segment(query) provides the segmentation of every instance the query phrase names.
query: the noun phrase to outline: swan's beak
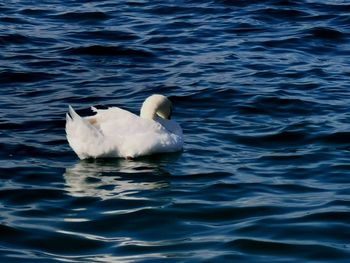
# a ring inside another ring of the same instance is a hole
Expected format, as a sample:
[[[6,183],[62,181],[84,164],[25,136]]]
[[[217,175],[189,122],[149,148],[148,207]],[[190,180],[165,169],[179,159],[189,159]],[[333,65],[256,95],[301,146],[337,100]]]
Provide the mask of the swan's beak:
[[[167,120],[168,118],[170,121],[172,114],[173,108],[171,107]]]

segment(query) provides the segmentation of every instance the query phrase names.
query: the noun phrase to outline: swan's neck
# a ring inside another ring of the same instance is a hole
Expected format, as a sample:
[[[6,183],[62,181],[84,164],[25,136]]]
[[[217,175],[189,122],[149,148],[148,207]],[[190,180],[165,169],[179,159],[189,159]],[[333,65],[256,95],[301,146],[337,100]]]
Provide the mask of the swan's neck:
[[[158,116],[164,119],[168,119],[171,111],[171,103],[165,96],[156,94],[149,97],[145,100],[141,108],[140,115],[141,118],[150,119],[155,120],[157,116]]]
[[[146,119],[150,119],[154,120],[156,117],[156,112],[154,107],[149,107],[149,105],[146,105],[144,104],[141,109],[140,116],[142,118]]]

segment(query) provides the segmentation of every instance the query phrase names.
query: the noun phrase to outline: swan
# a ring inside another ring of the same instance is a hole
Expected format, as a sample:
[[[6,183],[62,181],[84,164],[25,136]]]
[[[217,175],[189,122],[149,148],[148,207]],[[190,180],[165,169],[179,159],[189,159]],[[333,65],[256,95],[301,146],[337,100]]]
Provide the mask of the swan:
[[[130,112],[117,107],[111,107],[107,109],[101,109],[91,108],[96,114],[92,116],[84,117],[79,116],[71,106],[69,106],[69,113],[66,114],[66,136],[70,146],[80,159],[94,158],[117,157],[132,159],[137,157],[159,153],[174,152],[182,150],[183,146],[183,134],[180,125],[174,121],[169,119],[172,111],[172,103],[166,96],[155,94],[146,99],[143,103],[140,112],[140,117]]]

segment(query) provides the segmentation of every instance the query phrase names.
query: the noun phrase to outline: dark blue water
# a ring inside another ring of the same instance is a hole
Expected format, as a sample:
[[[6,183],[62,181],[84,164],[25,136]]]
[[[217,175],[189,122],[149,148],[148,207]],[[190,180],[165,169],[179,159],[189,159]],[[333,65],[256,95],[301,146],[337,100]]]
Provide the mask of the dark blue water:
[[[350,246],[350,2],[341,0],[209,1],[87,1],[24,0],[0,2],[0,260],[4,262],[349,262]],[[153,156],[132,161],[114,159],[93,161],[79,161],[65,139],[65,113],[70,103],[83,115],[90,114],[89,105],[120,106],[137,114],[143,100],[154,92],[169,96],[175,105],[174,118],[184,128],[185,146],[183,153]]]

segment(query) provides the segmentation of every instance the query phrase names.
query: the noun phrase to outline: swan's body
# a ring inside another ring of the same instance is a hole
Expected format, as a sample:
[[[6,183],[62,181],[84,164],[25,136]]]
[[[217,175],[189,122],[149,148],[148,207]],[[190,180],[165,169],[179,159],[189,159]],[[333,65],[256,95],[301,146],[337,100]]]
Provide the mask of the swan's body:
[[[173,152],[180,151],[183,146],[183,137],[181,127],[174,121],[167,119],[170,115],[172,106],[170,101],[164,96],[160,95],[153,95],[145,100],[141,109],[140,117],[132,113],[117,107],[112,107],[105,110],[92,109],[96,114],[92,116],[82,118],[76,113],[72,107],[69,107],[69,114],[67,114],[66,127],[67,139],[70,145],[80,159],[106,157],[118,157],[131,158],[165,152]]]

